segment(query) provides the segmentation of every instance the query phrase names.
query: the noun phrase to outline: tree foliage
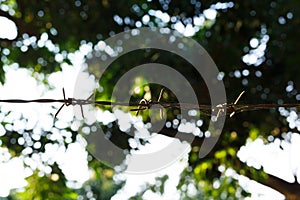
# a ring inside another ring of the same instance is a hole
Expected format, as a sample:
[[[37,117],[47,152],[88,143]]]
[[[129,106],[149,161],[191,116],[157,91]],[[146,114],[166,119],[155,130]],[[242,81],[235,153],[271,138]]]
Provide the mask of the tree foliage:
[[[203,16],[204,10],[213,9],[217,10],[216,19],[202,18],[206,21],[199,28],[192,37],[206,49],[213,59],[224,76],[224,81],[229,104],[234,101],[241,91],[247,91],[240,102],[252,104],[263,103],[288,103],[295,102],[300,99],[298,78],[300,58],[297,52],[297,48],[300,20],[299,16],[300,2],[295,0],[285,1],[279,0],[269,1],[239,1],[223,3],[216,1],[137,1],[133,0],[109,1],[105,0],[97,1],[50,1],[46,0],[36,1],[7,0],[0,2],[0,15],[12,20],[18,27],[18,36],[14,40],[0,39],[1,61],[1,83],[5,82],[3,66],[18,63],[19,67],[29,68],[36,72],[48,74],[60,70],[61,63],[70,63],[69,53],[75,52],[84,44],[95,46],[98,42],[124,30],[144,26],[156,26],[174,29],[175,23],[180,22],[185,25],[195,23],[195,17]],[[263,170],[259,170],[249,167],[238,159],[237,153],[241,146],[249,139],[263,138],[266,143],[271,142],[276,138],[282,139],[282,133],[297,132],[296,128],[289,127],[284,117],[276,110],[265,110],[241,113],[227,120],[219,142],[206,158],[199,159],[197,155],[203,138],[196,139],[192,144],[192,150],[189,157],[189,166],[183,173],[178,188],[181,192],[183,198],[190,199],[184,186],[192,182],[199,192],[193,197],[210,198],[228,198],[237,199],[248,194],[239,187],[237,181],[225,176],[223,172],[217,169],[221,166],[234,169],[237,173],[266,184],[280,191],[290,199],[296,198],[300,191],[298,184],[293,184],[293,189],[284,181],[272,176],[268,176]],[[167,52],[155,50],[139,50],[122,57],[112,64],[101,80],[101,86],[106,90],[95,98],[108,100],[114,85],[123,74],[134,66],[150,62],[160,63],[170,65],[186,76],[199,96],[199,102],[208,104],[209,100],[207,89],[202,80],[184,60]],[[59,179],[59,184],[52,184],[52,179],[46,176],[40,177],[35,174],[28,179],[30,183],[24,194],[18,193],[13,196],[17,199],[29,195],[34,199],[54,198],[58,196],[68,199],[77,198],[78,194],[83,194],[85,190],[73,191],[66,187],[64,178]],[[96,178],[88,183],[89,187],[98,198],[107,199],[120,187],[113,184],[112,178],[104,176],[105,166],[91,165],[97,173]],[[2,146],[7,146],[14,155],[19,155],[24,147],[12,142],[14,137],[16,141],[21,134],[8,131],[5,136],[1,136]],[[151,10],[160,10],[174,19],[166,22],[154,15],[150,15]],[[173,138],[177,130],[171,130],[166,127],[159,133]],[[152,84],[151,89],[152,94],[158,94],[162,87]],[[171,91],[166,91],[167,100],[178,101]],[[171,121],[179,112],[175,110],[170,110],[167,117]],[[142,92],[132,97],[132,101],[137,101],[146,93]],[[145,14],[149,16],[149,22],[144,23],[143,18]],[[41,139],[43,144],[48,142],[46,135]],[[62,172],[56,171],[60,178],[64,176]],[[110,127],[112,131],[119,132],[116,127]],[[219,187],[213,187],[215,181],[219,182]],[[77,133],[72,131],[73,140]],[[156,186],[148,186],[154,190]],[[163,187],[157,189],[163,192]],[[53,169],[58,169],[54,164]]]

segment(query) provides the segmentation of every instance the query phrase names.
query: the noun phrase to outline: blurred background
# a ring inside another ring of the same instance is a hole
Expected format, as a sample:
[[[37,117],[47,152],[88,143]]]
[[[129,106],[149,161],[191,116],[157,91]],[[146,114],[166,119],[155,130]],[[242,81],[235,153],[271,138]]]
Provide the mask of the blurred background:
[[[143,112],[138,116],[127,110],[116,110],[103,106],[96,108],[96,120],[83,123],[81,118],[74,115],[72,106],[64,108],[59,114],[57,120],[53,121],[53,117],[61,104],[9,104],[1,103],[0,122],[0,199],[271,199],[300,199],[300,160],[298,154],[300,150],[300,121],[297,108],[287,108],[255,110],[239,113],[227,119],[219,141],[209,155],[203,158],[198,157],[199,148],[204,138],[210,136],[206,131],[210,117],[196,110],[189,112],[190,119],[182,119],[178,109],[167,109],[165,115],[167,121],[164,128],[153,136],[149,131],[149,113]],[[97,74],[91,74],[98,66],[97,60],[105,60],[110,55],[104,40],[123,31],[143,27],[157,27],[163,31],[174,30],[186,37],[192,38],[204,47],[216,64],[220,72],[217,78],[224,81],[228,103],[232,103],[243,90],[245,92],[238,104],[297,104],[300,99],[299,87],[300,61],[297,45],[300,33],[300,2],[295,0],[256,1],[256,0],[227,2],[190,0],[184,1],[161,0],[123,1],[96,0],[54,1],[44,0],[40,1],[0,0],[0,51],[1,55],[0,70],[0,99],[63,98],[62,88],[65,88],[67,97],[73,97],[77,75],[82,72],[86,85],[86,98],[93,89]],[[152,174],[136,175],[124,174],[124,164],[113,166],[95,158],[80,141],[84,140],[84,134],[95,131],[100,127],[104,130],[107,137],[129,154],[131,150],[150,151],[175,140],[181,145],[186,145],[189,150],[183,157],[166,168]],[[95,96],[96,100],[114,100],[111,94],[115,84],[123,74],[135,66],[151,62],[160,63],[173,67],[187,78],[197,94],[199,103],[210,105],[210,100],[204,81],[185,60],[166,51],[151,49],[145,49],[128,53],[112,63],[97,82]],[[131,96],[131,102],[137,102],[143,98],[150,100],[157,98],[162,86],[149,84],[143,76],[132,81],[133,89],[124,92]],[[173,138],[178,129],[181,134],[191,134],[196,139],[190,144],[186,144],[183,139]],[[165,90],[163,97],[164,101],[177,102],[176,96],[169,90]],[[137,139],[129,133],[138,133],[143,131],[151,136],[150,141]],[[123,114],[132,116],[122,124]]]

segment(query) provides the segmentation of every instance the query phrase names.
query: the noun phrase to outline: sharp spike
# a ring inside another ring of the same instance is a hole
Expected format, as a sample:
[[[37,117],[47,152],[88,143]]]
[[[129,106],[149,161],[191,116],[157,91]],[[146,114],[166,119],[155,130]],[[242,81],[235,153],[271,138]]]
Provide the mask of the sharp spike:
[[[58,110],[55,115],[54,118],[55,120],[57,117],[57,116],[64,106],[66,104],[63,104]]]
[[[234,103],[235,106],[237,104],[239,100],[245,92],[246,91],[242,91],[239,95]]]
[[[83,108],[82,104],[80,104],[81,112],[83,120],[85,117],[84,118]]]

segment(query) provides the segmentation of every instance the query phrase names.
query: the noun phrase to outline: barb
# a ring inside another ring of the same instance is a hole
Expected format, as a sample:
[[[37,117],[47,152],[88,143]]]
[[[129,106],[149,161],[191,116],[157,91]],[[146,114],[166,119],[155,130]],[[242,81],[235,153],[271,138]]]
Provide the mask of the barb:
[[[159,103],[163,95],[164,89],[165,88],[162,88],[159,95],[158,101]],[[163,110],[161,107],[160,112],[160,118],[163,119]]]
[[[70,99],[66,99],[65,95],[65,91],[63,87],[62,92],[63,90],[63,96],[64,100],[63,98],[64,101],[61,107],[59,108],[54,117],[55,120],[57,116],[64,106],[68,106],[72,104],[72,99],[68,98]]]
[[[99,101],[91,101],[93,94],[86,99],[66,98],[65,91],[63,87],[63,99],[35,99],[31,100],[15,99],[7,99],[1,100],[0,98],[0,103],[62,103],[61,107],[57,111],[54,116],[54,120],[56,119],[59,113],[60,113],[64,106],[71,106],[79,105],[81,110],[82,117],[84,118],[83,105],[94,105],[115,106],[132,107],[136,107],[129,110],[131,111],[135,111],[137,116],[141,110],[151,109],[152,105],[159,105],[163,108],[160,108],[160,117],[163,118],[163,109],[170,108],[177,108],[185,110],[189,110],[196,109],[201,111],[207,115],[213,115],[210,113],[216,112],[216,118],[220,117],[223,114],[229,115],[229,117],[233,117],[237,113],[254,110],[268,109],[284,107],[282,108],[300,108],[300,104],[266,104],[242,105],[238,105],[239,100],[246,91],[241,92],[237,98],[234,103],[228,104],[227,103],[216,105],[206,105],[200,104],[198,105],[186,103],[168,102],[161,101],[163,97],[164,87],[160,92],[158,99],[156,101],[141,99],[139,103],[131,102],[127,103],[123,102]]]
[[[230,109],[231,107],[232,111],[230,114],[230,117],[234,117],[233,116],[236,112],[236,111],[235,107],[238,102],[242,96],[245,92],[246,91],[242,91],[239,95],[235,101],[231,106]]]

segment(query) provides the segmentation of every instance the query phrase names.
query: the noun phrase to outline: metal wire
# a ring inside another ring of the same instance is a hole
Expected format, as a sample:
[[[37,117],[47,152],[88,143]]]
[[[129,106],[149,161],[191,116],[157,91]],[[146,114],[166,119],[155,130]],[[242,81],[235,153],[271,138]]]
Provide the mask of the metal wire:
[[[91,99],[93,95],[86,99],[66,98],[64,87],[63,90],[63,99],[34,99],[30,100],[16,99],[0,99],[0,103],[63,103],[54,116],[55,120],[64,106],[71,106],[79,105],[81,109],[82,116],[84,119],[83,105],[96,105],[113,106],[136,107],[129,110],[131,111],[135,111],[138,116],[140,111],[150,109],[154,105],[159,105],[163,108],[177,108],[185,110],[190,110],[194,109],[202,111],[203,114],[209,115],[213,115],[214,112],[217,118],[220,116],[225,114],[231,117],[237,113],[254,110],[268,109],[284,107],[282,108],[300,108],[300,104],[265,104],[243,105],[239,105],[238,102],[244,93],[244,90],[237,98],[234,103],[228,104],[227,103],[216,105],[208,105],[198,104],[200,105],[186,103],[168,102],[162,101],[162,96],[164,89],[162,89],[159,95],[158,101],[155,101],[143,99],[138,103],[132,102],[127,103],[123,102],[101,101],[92,101]],[[162,113],[162,109],[160,109],[160,114],[161,118],[163,117]]]

